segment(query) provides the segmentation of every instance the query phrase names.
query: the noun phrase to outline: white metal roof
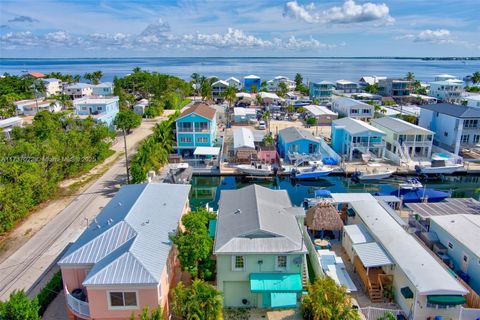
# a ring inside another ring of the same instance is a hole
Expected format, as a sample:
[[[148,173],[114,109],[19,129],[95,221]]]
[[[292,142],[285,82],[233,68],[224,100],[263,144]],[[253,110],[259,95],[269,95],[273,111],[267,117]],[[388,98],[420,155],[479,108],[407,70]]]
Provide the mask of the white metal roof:
[[[429,217],[431,221],[442,229],[471,251],[478,257],[480,257],[480,215],[464,214],[456,214],[452,215],[434,216]]]
[[[229,83],[223,80],[219,80],[215,82],[211,85],[213,86],[217,86],[215,85],[221,84],[225,86],[229,86]]]
[[[240,83],[240,80],[234,77],[230,77],[228,78],[224,81],[228,82],[232,81],[238,83]]]
[[[158,285],[172,245],[169,239],[170,233],[175,231],[188,198],[190,185],[151,183],[149,184],[136,184],[124,186],[120,190],[82,234],[68,249],[59,262],[59,266],[92,266],[82,285],[108,285],[129,284]]]
[[[98,97],[90,96],[92,97],[87,97],[76,99],[73,102],[74,105],[89,104],[107,104],[118,101],[119,97],[118,96],[108,97],[109,98],[103,97]]]
[[[241,127],[239,128],[235,128],[233,131],[234,149],[241,148],[248,148],[255,149],[254,141],[254,137],[252,131],[247,128]]]
[[[238,107],[234,107],[234,116],[241,116],[252,115],[256,115],[256,109],[248,108]]]
[[[259,79],[261,78],[255,75],[247,75],[249,76],[245,76],[244,79]]]
[[[399,268],[403,271],[420,295],[428,295],[432,294],[443,295],[464,295],[468,292],[447,270],[443,268],[428,251],[393,219],[387,211],[376,201],[372,195],[367,193],[361,194],[349,193],[351,194],[337,194],[333,193],[332,198],[345,201],[336,201],[350,203],[351,206],[364,223],[375,240],[380,243]]]
[[[337,80],[336,83],[339,84],[345,85],[348,84],[357,84],[353,82],[348,80]]]
[[[23,119],[19,117],[11,117],[9,118],[0,120],[0,128],[3,128],[11,126],[16,124],[24,122],[23,121]]]
[[[384,266],[394,264],[391,260],[388,255],[378,243],[374,242],[367,242],[363,243],[353,244],[353,249],[356,253],[364,266],[365,268]]]
[[[394,132],[400,133],[423,134],[434,134],[434,132],[414,124],[408,122],[401,119],[387,116],[370,120],[373,126],[377,124]]]
[[[341,119],[333,120],[332,123],[336,126],[343,126],[345,130],[351,134],[352,135],[358,134],[370,131],[380,135],[387,135],[383,131],[379,129],[374,127],[366,122],[356,119],[347,117]]]
[[[337,113],[332,111],[326,107],[325,106],[313,105],[308,105],[304,107],[304,108],[315,116],[326,115],[338,115]]]
[[[220,148],[218,147],[209,147],[201,146],[196,148],[194,152],[194,155],[205,155],[214,156],[218,156],[220,152]]]
[[[260,92],[259,94],[262,99],[266,99],[281,100],[281,99],[277,94],[269,92]]]
[[[352,225],[346,225],[343,227],[345,232],[349,237],[351,240],[353,244],[365,243],[374,241],[373,237],[370,235],[366,227],[362,224],[354,224]]]

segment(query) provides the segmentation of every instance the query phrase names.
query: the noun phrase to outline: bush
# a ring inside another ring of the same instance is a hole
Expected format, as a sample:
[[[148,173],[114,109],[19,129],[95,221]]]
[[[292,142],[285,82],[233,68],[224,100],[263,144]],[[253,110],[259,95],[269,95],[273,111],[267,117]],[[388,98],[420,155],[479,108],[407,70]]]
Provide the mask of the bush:
[[[56,297],[62,290],[62,281],[61,272],[56,272],[50,280],[45,286],[39,293],[36,298],[37,298],[39,306],[39,315],[43,315],[49,305]]]
[[[39,307],[37,299],[30,300],[23,290],[20,291],[13,291],[10,295],[8,300],[4,302],[0,302],[0,319],[11,320],[40,320],[39,311]]]

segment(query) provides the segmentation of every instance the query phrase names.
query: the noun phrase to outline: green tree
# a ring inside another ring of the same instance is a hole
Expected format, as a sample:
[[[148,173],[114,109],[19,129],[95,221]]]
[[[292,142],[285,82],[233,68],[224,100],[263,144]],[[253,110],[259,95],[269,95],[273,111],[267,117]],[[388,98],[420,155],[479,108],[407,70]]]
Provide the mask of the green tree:
[[[377,94],[379,91],[378,83],[373,83],[375,84],[371,85],[370,84],[365,87],[365,92],[373,94]]]
[[[118,112],[113,122],[113,123],[117,129],[124,130],[128,132],[126,133],[130,133],[132,129],[141,126],[141,116],[137,114],[134,111],[130,110],[126,110],[128,111],[124,111]]]
[[[294,81],[295,81],[296,86],[296,90],[300,91],[299,87],[303,86],[303,77],[300,73],[296,73]]]
[[[307,320],[335,320],[339,319],[346,320],[361,320],[360,316],[357,311],[352,307],[351,298],[347,293],[345,287],[338,286],[333,279],[326,277],[321,277],[308,287],[308,294],[303,297],[301,306],[303,318]]]
[[[284,97],[285,95],[288,91],[288,89],[285,83],[284,82],[280,82],[279,85],[278,89],[279,89],[277,93],[279,96]]]
[[[309,117],[306,119],[306,123],[310,126],[315,126],[317,123],[317,118],[315,117]]]
[[[471,81],[475,84],[476,84],[480,83],[480,71],[477,71],[473,73],[471,77]]]
[[[199,267],[203,263],[211,259],[213,247],[213,241],[208,232],[208,224],[210,219],[215,217],[205,209],[198,209],[200,210],[190,212],[182,217],[182,223],[185,227],[185,231],[179,231],[172,239],[178,250],[178,256],[183,270],[189,273],[193,278],[203,277],[203,274]]]
[[[194,279],[190,287],[185,287],[181,281],[175,289],[174,287],[172,298],[172,313],[187,320],[223,320],[222,307],[221,292],[211,285],[199,279]]]
[[[378,320],[395,320],[398,318],[391,312],[385,312],[384,315],[377,319]]]
[[[250,93],[257,93],[258,91],[258,89],[256,85],[252,84],[251,83],[249,90],[250,88]]]
[[[273,137],[271,136],[273,135],[267,135],[263,138],[262,143],[263,145],[268,146],[273,146],[275,145],[275,141]]]
[[[161,306],[159,306],[155,308],[150,312],[149,313],[149,308],[150,307],[146,306],[142,309],[142,311],[137,318],[133,312],[130,318],[130,320],[137,320],[135,319],[144,320],[161,320],[163,319]]]
[[[406,77],[405,75],[405,79],[409,81],[413,81],[415,80],[415,76],[413,72],[407,72]]]
[[[260,90],[267,90],[267,83],[266,81],[262,81],[261,83]]]
[[[206,101],[207,100],[211,98],[212,94],[212,90],[211,86],[208,81],[204,81],[201,85],[200,90],[202,98],[202,100]]]
[[[0,302],[0,319],[17,320],[40,320],[39,311],[39,307],[38,303],[36,299],[32,300],[29,299],[23,290],[19,291],[15,291],[11,293],[8,300],[4,302]]]
[[[229,106],[229,108],[231,108],[236,99],[236,89],[232,86],[228,86],[223,94],[224,99],[228,102]]]
[[[262,116],[262,119],[266,122],[269,133],[270,131],[270,113],[269,111],[265,111]]]

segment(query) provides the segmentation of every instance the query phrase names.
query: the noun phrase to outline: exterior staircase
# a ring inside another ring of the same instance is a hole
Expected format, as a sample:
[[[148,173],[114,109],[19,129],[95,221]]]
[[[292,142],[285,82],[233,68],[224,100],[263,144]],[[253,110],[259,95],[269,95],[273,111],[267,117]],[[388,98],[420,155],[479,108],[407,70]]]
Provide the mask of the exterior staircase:
[[[302,286],[305,291],[310,282],[309,279],[308,271],[307,258],[305,254],[303,257],[302,280]]]
[[[371,283],[370,287],[368,291],[370,299],[372,303],[382,303],[384,302],[383,293],[379,284],[377,283]]]

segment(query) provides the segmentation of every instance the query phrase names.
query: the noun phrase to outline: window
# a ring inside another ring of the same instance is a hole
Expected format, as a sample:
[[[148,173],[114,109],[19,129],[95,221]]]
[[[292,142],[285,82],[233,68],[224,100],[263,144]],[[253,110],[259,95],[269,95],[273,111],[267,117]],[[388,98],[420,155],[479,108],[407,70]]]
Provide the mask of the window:
[[[232,259],[232,270],[235,271],[244,271],[245,265],[245,257],[243,256],[233,256]]]
[[[135,309],[138,307],[137,300],[137,293],[134,291],[126,292],[116,291],[115,291],[108,292],[109,307],[115,309]]]
[[[98,107],[98,111],[102,111],[104,109],[102,107]]]
[[[362,112],[364,114],[369,114],[370,112],[370,110],[368,109],[363,109]]]
[[[473,135],[473,142],[474,144],[478,144],[480,141],[480,135]]]
[[[358,114],[358,110],[356,109],[351,109],[351,114]]]
[[[464,123],[464,128],[476,128],[478,125],[478,120],[465,120]]]
[[[195,124],[195,130],[198,131],[207,131],[209,129],[208,122],[198,122],[196,123]]]
[[[185,143],[190,143],[192,142],[192,138],[190,137],[180,137],[180,142]]]
[[[465,254],[463,257],[463,260],[464,262],[468,262],[468,258]]]
[[[469,137],[471,136],[467,135],[462,135],[461,138],[461,143],[466,144],[470,143],[469,142]]]
[[[445,137],[448,137],[448,132],[445,131],[444,134]]]
[[[279,271],[285,271],[287,268],[287,256],[285,255],[281,255],[283,256],[277,256],[276,259],[276,270]]]
[[[427,135],[426,137],[426,141],[432,141],[433,136],[431,135]]]
[[[448,248],[453,249],[453,244],[450,242],[448,242]]]
[[[208,138],[206,137],[199,137],[198,139],[197,137],[197,142],[202,143],[206,143],[208,142]]]
[[[423,141],[423,136],[421,135],[416,135],[415,140],[416,141]]]

